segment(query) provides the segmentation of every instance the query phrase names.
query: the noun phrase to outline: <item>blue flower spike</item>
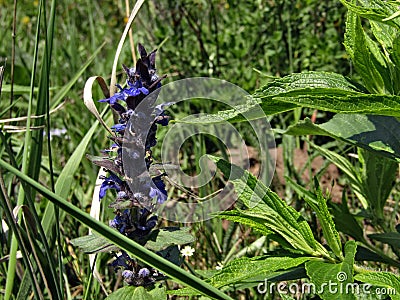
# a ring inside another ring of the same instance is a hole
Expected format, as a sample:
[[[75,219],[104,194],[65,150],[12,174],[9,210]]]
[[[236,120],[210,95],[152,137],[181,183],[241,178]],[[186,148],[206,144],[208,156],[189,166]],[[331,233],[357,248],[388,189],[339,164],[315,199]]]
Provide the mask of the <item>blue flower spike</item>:
[[[118,123],[112,126],[113,133],[110,138],[113,142],[109,149],[102,150],[103,154],[114,163],[102,165],[108,171],[108,176],[102,176],[103,181],[100,187],[99,198],[103,199],[106,195],[108,190],[115,190],[116,194],[115,200],[109,206],[114,208],[115,217],[109,221],[109,226],[126,236],[143,244],[157,225],[159,219],[153,212],[157,206],[167,201],[167,194],[166,187],[161,176],[154,177],[142,185],[148,188],[148,192],[131,190],[125,179],[126,175],[124,169],[122,155],[122,150],[124,146],[124,133],[132,117],[140,122],[129,129],[138,132],[149,124],[140,120],[148,120],[149,116],[153,120],[148,135],[143,137],[146,167],[149,169],[153,161],[151,147],[155,146],[157,142],[156,137],[157,125],[168,126],[169,118],[165,113],[164,109],[174,103],[171,102],[165,103],[156,106],[150,115],[140,115],[147,113],[134,111],[142,101],[146,101],[146,97],[161,87],[161,80],[166,76],[158,76],[155,65],[156,49],[148,54],[143,46],[139,44],[138,48],[140,56],[134,68],[122,65],[127,77],[125,86],[117,85],[118,91],[113,96],[98,101],[102,103],[108,103],[119,116]],[[138,262],[123,250],[114,254],[115,259],[110,265],[121,274],[127,284],[137,286],[144,286],[151,285],[164,276],[149,266],[139,266]],[[141,204],[150,199],[156,200],[151,208]],[[140,159],[134,152],[131,159]],[[135,177],[130,180],[140,180]]]

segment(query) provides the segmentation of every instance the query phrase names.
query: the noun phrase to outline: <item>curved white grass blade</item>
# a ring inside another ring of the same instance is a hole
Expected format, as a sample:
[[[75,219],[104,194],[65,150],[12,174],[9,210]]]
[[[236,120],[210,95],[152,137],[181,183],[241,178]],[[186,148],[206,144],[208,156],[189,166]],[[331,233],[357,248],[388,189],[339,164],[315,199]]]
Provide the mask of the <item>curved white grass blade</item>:
[[[15,122],[19,121],[23,121],[27,120],[28,117],[26,116],[22,116],[24,117],[19,117],[4,119],[0,120],[0,124],[3,123]],[[50,115],[55,112],[62,108],[64,106],[65,102],[63,102],[60,104],[55,108],[49,111],[49,113]],[[33,115],[29,118],[34,119],[41,118],[46,116],[47,115],[43,114],[41,115],[35,116],[37,115]]]
[[[99,194],[101,185],[103,180],[99,178],[101,177],[99,176],[107,176],[106,172],[104,168],[100,168],[97,178],[92,198],[92,202],[90,212],[90,216],[91,216],[97,220],[99,220],[100,216],[100,201]],[[96,280],[102,285],[103,285],[103,283],[100,275],[97,269],[97,265],[96,256],[98,254],[89,254],[89,258],[90,266],[91,270],[93,270],[93,275]],[[92,234],[92,230],[93,229],[89,228],[88,236]]]
[[[110,128],[106,125],[99,113],[94,103],[92,96],[92,88],[94,81],[97,81],[102,89],[106,97],[108,96],[106,91],[108,91],[107,85],[106,84],[103,78],[99,76],[92,76],[86,81],[84,89],[84,94],[83,96],[85,105],[89,110],[97,119],[107,130],[108,132],[112,134],[112,132]]]
[[[19,126],[5,125],[1,127],[1,130],[4,132],[11,133],[22,132],[26,132],[27,130],[26,126]],[[30,131],[35,130],[37,130],[45,128],[45,126],[43,125],[41,126],[31,126],[29,129]]]

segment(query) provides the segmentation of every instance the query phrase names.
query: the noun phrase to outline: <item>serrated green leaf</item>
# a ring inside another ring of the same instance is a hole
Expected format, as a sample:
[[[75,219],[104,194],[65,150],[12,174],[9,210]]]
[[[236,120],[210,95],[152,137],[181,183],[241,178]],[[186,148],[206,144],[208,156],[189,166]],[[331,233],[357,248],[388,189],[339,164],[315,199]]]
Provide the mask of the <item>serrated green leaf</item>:
[[[374,286],[383,287],[386,289],[386,295],[390,296],[392,300],[393,299],[398,300],[400,299],[400,277],[392,273],[386,272],[368,272],[364,273],[358,274],[353,278],[362,282],[374,285]],[[373,287],[368,290],[371,291],[373,292]]]
[[[392,46],[391,50],[390,48],[388,49],[389,57],[392,63],[393,73],[393,78],[392,82],[397,95],[400,90],[400,34],[398,31],[397,33],[393,40]]]
[[[264,277],[266,278],[270,275],[279,270],[287,270],[298,266],[312,259],[312,257],[300,257],[296,258],[288,257],[260,257],[250,258],[244,257],[232,261],[219,272],[209,279],[209,282],[216,287],[220,287],[241,282],[241,281],[256,277]]]
[[[347,207],[347,202],[345,197],[340,206],[335,203],[329,203],[329,207],[332,208],[332,212],[334,219],[335,227],[340,231],[349,235],[353,237],[358,241],[365,241],[362,228],[355,218],[349,211]],[[291,178],[285,177],[286,183],[298,194],[300,198],[308,198],[307,202],[311,202],[318,206],[317,196],[295,182]]]
[[[369,234],[368,237],[375,240],[391,245],[391,246],[396,248],[400,248],[400,233],[396,232],[389,232],[387,233],[373,234]]]
[[[194,236],[189,233],[191,227],[165,227],[165,228],[154,230],[149,236],[147,241],[144,246],[148,249],[157,252],[167,248],[174,245],[182,245],[191,243],[195,241]]]
[[[375,74],[379,72],[380,78],[372,78],[368,79],[369,81],[374,82],[375,85],[380,88],[374,91],[378,93],[381,91],[381,88],[385,88],[382,91],[389,94],[394,94],[391,76],[388,63],[387,58],[382,52],[377,43],[370,38],[366,33],[365,35],[366,48],[369,50],[370,55],[369,57],[371,64],[372,71],[370,70],[369,74]],[[381,79],[384,85],[384,86],[380,87]],[[363,79],[364,83],[366,80]],[[367,89],[369,87],[366,85]]]
[[[344,92],[340,90],[312,89],[303,89],[295,92],[283,93],[272,98],[275,100],[290,103],[305,107],[338,113],[355,114],[367,114],[400,117],[400,97],[391,95],[357,93]]]
[[[379,116],[355,114],[351,115],[337,114],[332,119],[325,123],[317,125],[311,122],[308,118],[288,128],[283,134],[296,135],[318,135],[329,136],[376,153],[400,162],[400,123],[396,118],[392,117]]]
[[[215,114],[207,115],[203,115],[199,117],[191,117],[177,122],[191,123],[196,124],[200,123],[205,124],[220,123],[227,120],[231,122],[239,122],[247,120],[251,120],[291,110],[299,106],[297,104],[285,103],[273,98],[282,93],[284,93],[311,88],[316,89],[334,89],[345,92],[366,92],[365,88],[353,82],[349,79],[339,74],[326,72],[314,72],[295,73],[272,81],[259,89],[253,94],[253,98],[244,99],[245,104],[236,106],[232,109],[221,111]],[[260,106],[264,113],[260,115]]]
[[[208,156],[211,160],[215,162],[217,167],[232,184],[238,197],[248,209],[240,211],[240,216],[265,225],[267,229],[272,231],[290,244],[295,249],[314,256],[323,256],[331,260],[330,256],[323,246],[316,241],[310,228],[306,220],[292,207],[288,205],[273,192],[259,181],[250,173],[237,166],[231,164],[220,158],[212,156]]]
[[[310,261],[305,264],[307,274],[310,278],[311,282],[315,285],[318,296],[325,300],[348,299],[355,299],[354,294],[342,292],[339,291],[345,291],[346,285],[354,282],[353,275],[353,267],[356,248],[356,243],[353,241],[348,241],[345,246],[345,258],[342,263],[335,264],[318,261]],[[336,288],[336,290],[332,290],[331,287]]]
[[[365,88],[356,83],[344,76],[336,73],[308,71],[309,72],[295,73],[291,74],[282,78],[276,79],[255,91],[253,97],[261,99],[267,96],[271,96],[293,91],[300,90],[307,88],[320,89],[333,89],[351,92],[366,92]]]
[[[357,1],[357,2],[349,0],[340,0],[349,10],[351,12],[357,15],[367,19],[383,23],[398,29],[400,28],[400,24],[398,18],[390,19],[391,15],[398,10],[398,4],[394,1],[383,1],[379,0],[371,1]]]
[[[260,281],[257,284],[263,285],[265,280],[273,277],[277,275],[276,272],[280,270],[288,270],[303,264],[313,258],[311,257],[299,257],[295,258],[291,257],[260,257],[250,258],[244,257],[232,261],[226,266],[210,278],[206,280],[216,287],[222,287],[230,285],[235,285],[245,282],[252,281],[255,279]],[[194,290],[189,288],[185,288],[177,291],[170,291],[171,294],[183,296],[194,296],[199,294]]]
[[[106,252],[115,251],[119,248],[116,247],[112,244],[106,239],[104,237],[93,234],[92,235],[88,235],[76,238],[71,240],[71,243],[75,246],[80,248],[83,252],[88,253],[93,253]]]
[[[343,256],[341,246],[341,242],[339,234],[336,229],[331,215],[328,209],[325,198],[323,196],[318,182],[316,182],[317,190],[316,192],[318,204],[316,205],[313,201],[309,201],[308,198],[304,198],[306,202],[310,205],[317,215],[319,221],[322,228],[323,235],[327,243],[335,255],[342,260]]]
[[[217,215],[217,217],[221,218],[235,222],[245,225],[246,225],[252,228],[252,230],[258,231],[260,233],[266,236],[267,236],[273,233],[272,231],[267,228],[262,220],[263,219],[248,217],[250,216],[242,216],[241,212],[236,210],[232,210],[228,211],[222,212]]]

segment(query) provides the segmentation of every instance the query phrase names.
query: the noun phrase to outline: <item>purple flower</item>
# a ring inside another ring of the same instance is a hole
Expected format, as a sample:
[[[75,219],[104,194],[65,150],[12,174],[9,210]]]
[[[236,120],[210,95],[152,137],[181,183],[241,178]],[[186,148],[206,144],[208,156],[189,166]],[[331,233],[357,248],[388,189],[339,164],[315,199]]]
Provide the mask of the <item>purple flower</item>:
[[[137,96],[141,94],[147,95],[149,94],[149,90],[144,87],[137,88],[133,87],[134,88],[126,89],[125,88],[125,92],[127,96],[125,99],[129,96]]]
[[[148,54],[143,46],[139,43],[138,48],[140,56],[134,68],[129,68],[123,65],[127,78],[125,87],[117,84],[118,90],[113,96],[99,101],[108,103],[119,116],[118,123],[112,126],[113,132],[110,138],[114,143],[110,148],[101,152],[109,154],[107,158],[101,166],[107,169],[109,175],[100,177],[103,181],[100,187],[99,198],[105,198],[108,189],[116,189],[117,195],[114,203],[109,206],[114,208],[115,217],[108,222],[110,226],[124,235],[140,243],[144,243],[158,223],[158,218],[153,211],[155,203],[151,203],[150,209],[142,203],[148,203],[150,197],[161,204],[167,200],[167,191],[161,175],[145,181],[138,176],[132,176],[132,180],[138,180],[139,187],[132,188],[122,178],[126,177],[122,156],[123,147],[129,150],[128,155],[132,160],[144,159],[148,170],[153,161],[151,147],[155,146],[156,141],[157,124],[164,126],[168,124],[169,118],[164,111],[172,102],[162,103],[154,108],[153,104],[159,92],[155,90],[161,86],[161,80],[167,76],[158,76],[155,67],[156,49]],[[125,252],[121,251],[118,255],[114,253],[115,259],[111,264],[116,270],[121,269],[124,280],[130,285],[145,286],[154,284],[160,275],[157,271],[149,266],[145,267],[139,264]],[[126,147],[125,140],[122,135],[129,130],[135,134],[130,142],[143,148],[138,149]],[[141,112],[135,109],[143,102],[145,110]],[[135,121],[131,128],[127,128],[129,119]],[[146,98],[151,92],[154,97]],[[148,134],[141,134],[144,128]],[[148,125],[152,126],[148,131]]]
[[[149,196],[152,198],[156,197],[157,198],[157,202],[161,204],[165,202],[167,199],[167,195],[162,192],[159,189],[151,187],[150,188]]]
[[[120,233],[125,234],[126,229],[131,227],[131,217],[130,210],[127,209],[122,212],[118,212],[114,218],[114,219],[109,222],[110,227],[117,229]]]
[[[99,102],[106,102],[110,104],[111,105],[116,105],[118,100],[125,101],[129,97],[135,97],[141,94],[148,95],[150,91],[146,88],[141,86],[141,83],[139,88],[134,85],[131,88],[122,88],[118,83],[117,86],[120,90],[120,91],[116,93],[112,96],[109,98],[99,100]],[[115,109],[118,111],[119,106],[118,105]],[[130,83],[129,86],[132,86]]]
[[[155,184],[156,188],[150,187],[150,189],[149,196],[152,198],[157,197],[157,199],[158,203],[162,204],[163,203],[167,200],[167,192],[165,188],[165,185],[161,178],[162,175],[158,176],[153,178],[153,183]]]
[[[126,127],[126,125],[124,124],[116,124],[114,125],[110,128],[119,133],[120,133],[124,131]]]
[[[151,216],[146,222],[145,220],[145,225],[137,224],[135,224],[135,225],[140,232],[140,235],[144,235],[148,233],[152,229],[156,226],[158,219],[158,217],[156,216]],[[139,232],[135,232],[138,233],[139,233]]]
[[[100,102],[106,102],[112,105],[116,104],[118,100],[125,100],[125,97],[123,92],[118,92],[109,98],[104,99],[97,101]]]
[[[113,266],[115,269],[122,268],[129,268],[129,263],[131,260],[131,259],[128,254],[124,251],[121,251],[121,255],[118,256],[117,254],[114,255],[116,259],[109,265]]]
[[[138,276],[141,277],[146,277],[150,275],[150,273],[149,269],[145,268],[141,268],[138,272]]]
[[[108,189],[115,189],[118,191],[120,191],[121,186],[123,183],[123,182],[118,176],[111,172],[109,177],[105,177],[103,183],[102,183],[100,188],[99,197],[100,199],[104,198]]]
[[[123,278],[124,277],[127,281],[128,278],[128,280],[134,277],[135,277],[135,275],[133,271],[128,270],[124,270],[121,274]]]

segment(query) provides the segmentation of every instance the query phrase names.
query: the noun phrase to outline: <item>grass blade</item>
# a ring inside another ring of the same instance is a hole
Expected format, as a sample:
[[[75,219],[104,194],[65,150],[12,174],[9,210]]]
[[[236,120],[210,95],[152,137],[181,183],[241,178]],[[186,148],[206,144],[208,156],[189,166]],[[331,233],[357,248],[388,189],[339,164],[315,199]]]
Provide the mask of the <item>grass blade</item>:
[[[132,254],[134,257],[155,268],[179,282],[187,286],[194,288],[204,295],[219,299],[231,299],[230,297],[202,280],[187,272],[170,262],[164,259],[125,236],[119,233],[110,227],[94,219],[58,195],[52,192],[28,176],[24,174],[1,159],[0,160],[0,167],[5,169],[14,174],[44,196],[48,198],[53,204],[57,205],[63,210],[79,221],[91,228],[105,237],[118,246]]]

